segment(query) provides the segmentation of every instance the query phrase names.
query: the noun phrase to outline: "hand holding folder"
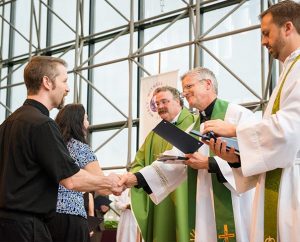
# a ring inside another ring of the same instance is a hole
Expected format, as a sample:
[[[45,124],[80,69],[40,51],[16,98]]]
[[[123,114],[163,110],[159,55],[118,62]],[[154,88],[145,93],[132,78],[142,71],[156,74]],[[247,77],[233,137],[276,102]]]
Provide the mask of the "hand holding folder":
[[[221,137],[219,138],[223,139],[221,140],[226,142],[226,150],[230,150],[230,149],[232,146],[235,150],[235,154],[239,155],[239,149],[237,139],[233,138]],[[210,132],[205,134],[201,134],[199,131],[195,130],[191,130],[190,133],[198,136],[207,141],[208,141],[212,138],[213,138],[215,142],[217,138],[212,131]]]

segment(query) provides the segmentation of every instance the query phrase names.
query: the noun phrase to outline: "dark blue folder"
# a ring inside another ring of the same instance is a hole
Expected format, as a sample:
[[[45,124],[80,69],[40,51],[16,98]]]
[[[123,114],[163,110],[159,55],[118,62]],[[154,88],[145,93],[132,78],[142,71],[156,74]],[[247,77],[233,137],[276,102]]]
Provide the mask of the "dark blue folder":
[[[190,135],[169,122],[165,120],[162,120],[153,130],[153,131],[166,140],[181,151],[186,154],[191,153],[193,153],[199,149],[203,144],[202,142],[196,139]]]

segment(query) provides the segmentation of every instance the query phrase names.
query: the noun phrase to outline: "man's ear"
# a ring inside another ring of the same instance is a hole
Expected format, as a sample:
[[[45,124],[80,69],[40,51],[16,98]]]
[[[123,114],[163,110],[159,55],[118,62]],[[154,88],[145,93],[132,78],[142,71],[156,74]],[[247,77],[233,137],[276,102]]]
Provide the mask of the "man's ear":
[[[42,84],[45,89],[47,90],[51,90],[52,88],[52,84],[53,84],[51,80],[50,80],[48,76],[43,76],[42,80]]]
[[[212,82],[210,79],[207,79],[206,82],[206,90],[209,90],[213,87]]]
[[[284,29],[286,37],[287,36],[289,36],[295,28],[295,27],[291,21],[287,21],[284,25]]]

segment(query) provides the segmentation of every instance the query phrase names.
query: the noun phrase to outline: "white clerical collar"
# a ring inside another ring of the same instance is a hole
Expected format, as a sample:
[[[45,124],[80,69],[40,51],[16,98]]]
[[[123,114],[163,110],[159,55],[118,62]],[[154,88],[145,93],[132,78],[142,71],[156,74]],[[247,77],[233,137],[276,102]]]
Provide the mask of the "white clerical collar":
[[[172,123],[177,123],[177,121],[181,112],[182,111],[180,111],[171,122]]]
[[[207,116],[205,112],[206,111],[202,111],[200,112],[203,117],[206,117]]]

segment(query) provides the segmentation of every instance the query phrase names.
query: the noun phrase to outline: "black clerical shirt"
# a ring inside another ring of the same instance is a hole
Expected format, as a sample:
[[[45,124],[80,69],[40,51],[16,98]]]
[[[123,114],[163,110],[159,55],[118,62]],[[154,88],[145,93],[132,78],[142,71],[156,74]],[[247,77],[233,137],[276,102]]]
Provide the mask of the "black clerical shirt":
[[[55,211],[57,198],[58,184],[60,180],[71,176],[79,171],[79,167],[74,162],[70,156],[57,125],[49,116],[49,112],[45,106],[34,100],[27,99],[22,106],[7,118],[0,126],[0,210],[34,214],[41,216],[47,216]]]
[[[209,161],[209,167],[208,172],[211,173],[215,173],[218,180],[218,181],[222,183],[227,182],[227,181],[223,175],[214,157],[209,157],[208,163]],[[208,106],[204,111],[200,112],[200,117],[201,123],[206,121],[209,120],[210,120],[214,107],[215,103],[217,99],[215,99],[212,103],[208,105]],[[228,163],[231,167],[236,168],[240,167],[240,163]]]
[[[210,120],[213,110],[215,103],[217,99],[216,99],[206,107],[206,109],[201,112],[200,113],[200,119],[201,123],[206,122],[204,121]]]
[[[209,173],[215,173],[218,181],[221,183],[227,182],[221,171],[214,157],[209,157],[208,160],[209,169],[208,170]],[[215,103],[217,99],[216,99],[206,107],[206,109],[201,112],[200,113],[200,122],[202,123],[208,120],[210,120],[213,110]]]

